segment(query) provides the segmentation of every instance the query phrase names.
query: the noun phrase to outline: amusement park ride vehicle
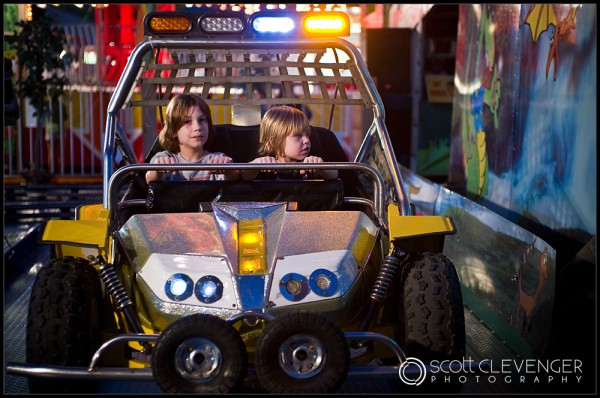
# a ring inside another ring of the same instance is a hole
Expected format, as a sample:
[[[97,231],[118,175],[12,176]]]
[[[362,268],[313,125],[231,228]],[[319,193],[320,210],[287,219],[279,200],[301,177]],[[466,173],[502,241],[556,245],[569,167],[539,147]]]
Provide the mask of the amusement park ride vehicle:
[[[349,34],[349,19],[341,12],[278,12],[254,13],[150,12],[144,19],[145,39],[134,48],[108,106],[103,155],[103,203],[81,206],[73,220],[47,221],[41,241],[52,246],[52,260],[38,271],[29,306],[26,340],[26,364],[9,364],[7,372],[27,376],[31,392],[92,391],[100,379],[154,380],[163,392],[202,393],[236,392],[252,381],[270,393],[333,393],[349,375],[386,376],[412,373],[407,358],[460,360],[465,352],[465,325],[460,282],[452,261],[442,253],[445,236],[456,232],[450,217],[414,215],[386,128],[382,103],[358,50],[343,37]],[[157,146],[140,163],[120,117],[124,109],[160,115],[174,92],[198,92],[215,111],[219,106],[233,113],[248,114],[264,105],[295,104],[368,110],[373,119],[354,160],[349,162],[330,126],[312,126],[312,155],[323,157],[325,164],[249,164],[258,149],[258,125],[232,122],[217,125],[210,151],[223,151],[234,159],[233,165],[160,165],[147,163]],[[143,176],[147,170],[213,169],[338,169],[338,180],[168,181],[145,183]],[[267,96],[253,99],[252,90],[260,85]]]

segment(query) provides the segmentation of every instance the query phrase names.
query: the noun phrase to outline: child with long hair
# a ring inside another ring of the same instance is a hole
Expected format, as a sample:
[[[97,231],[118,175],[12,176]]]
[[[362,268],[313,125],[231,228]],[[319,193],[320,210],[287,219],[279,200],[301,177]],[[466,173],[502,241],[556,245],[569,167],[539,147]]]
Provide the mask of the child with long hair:
[[[289,163],[293,162],[314,163],[324,163],[323,158],[310,155],[311,145],[310,139],[311,129],[309,121],[305,114],[295,107],[283,105],[270,108],[265,114],[260,127],[260,138],[259,157],[249,163]],[[337,170],[303,170],[291,172],[280,170],[269,173],[260,173],[260,178],[269,179],[277,178],[281,179],[313,177],[327,179],[335,179],[338,175]],[[243,170],[241,174],[243,180],[253,180],[259,175],[259,170]]]
[[[210,152],[204,149],[206,144],[214,136],[214,129],[209,106],[198,94],[177,94],[172,98],[167,107],[164,125],[159,134],[159,141],[164,150],[155,154],[149,162],[155,164],[180,164],[184,163],[215,164],[232,163],[233,159],[221,152]],[[146,182],[161,180],[237,180],[239,176],[239,170],[227,170],[223,172],[218,172],[210,170],[180,170],[173,172],[147,171],[146,176]]]

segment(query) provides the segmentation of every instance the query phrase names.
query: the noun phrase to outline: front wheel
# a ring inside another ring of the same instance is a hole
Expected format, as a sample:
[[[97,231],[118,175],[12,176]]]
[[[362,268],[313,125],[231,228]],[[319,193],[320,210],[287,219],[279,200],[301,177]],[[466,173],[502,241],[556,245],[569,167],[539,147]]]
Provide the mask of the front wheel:
[[[344,334],[337,324],[320,314],[308,312],[294,312],[282,316],[270,322],[258,339],[256,349],[256,373],[262,385],[269,393],[329,393],[337,390],[347,375],[350,361],[349,350]]]
[[[86,260],[80,258],[66,257],[51,260],[49,264],[40,269],[32,288],[28,310],[26,336],[26,359],[28,363],[68,366],[88,367],[96,348],[100,346],[101,338],[100,334],[103,310],[102,290],[98,273]],[[30,392],[43,393],[95,392],[99,386],[96,381],[42,379],[34,377],[28,379]]]
[[[402,293],[399,318],[396,335],[398,343],[405,349],[408,356],[417,357],[423,361],[433,359],[460,359],[464,356],[466,344],[464,310],[460,282],[454,266],[450,260],[441,253],[426,252],[422,253],[411,254],[402,271],[400,277]]]
[[[215,316],[207,314],[194,314],[179,319],[170,324],[159,337],[151,359],[153,375],[157,384],[164,393],[229,393],[240,386],[246,374],[247,366],[247,356],[245,346],[237,331],[227,322]]]
[[[448,258],[441,253],[425,252],[411,254],[403,266],[400,276],[400,284],[401,288],[398,323],[396,329],[396,339],[400,346],[404,349],[407,356],[417,358],[427,365],[433,360],[462,360],[465,354],[466,346],[466,338],[464,312],[460,282],[454,266]],[[460,383],[454,382],[438,387],[447,392],[460,390]],[[432,385],[428,388],[436,392],[437,386]],[[427,385],[420,388],[427,391]]]

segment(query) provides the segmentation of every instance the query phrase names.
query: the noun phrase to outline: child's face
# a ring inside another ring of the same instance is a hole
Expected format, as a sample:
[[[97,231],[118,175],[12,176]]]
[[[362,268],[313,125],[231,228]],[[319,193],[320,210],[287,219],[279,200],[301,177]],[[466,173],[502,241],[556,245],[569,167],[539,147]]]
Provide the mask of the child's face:
[[[283,161],[288,162],[300,162],[304,160],[310,153],[311,145],[310,139],[308,133],[303,132],[292,134],[286,137],[285,144]]]
[[[180,146],[188,149],[197,150],[201,150],[207,141],[208,140],[209,130],[208,119],[202,112],[199,107],[195,106],[189,110],[190,111],[183,125],[178,131],[177,135]]]

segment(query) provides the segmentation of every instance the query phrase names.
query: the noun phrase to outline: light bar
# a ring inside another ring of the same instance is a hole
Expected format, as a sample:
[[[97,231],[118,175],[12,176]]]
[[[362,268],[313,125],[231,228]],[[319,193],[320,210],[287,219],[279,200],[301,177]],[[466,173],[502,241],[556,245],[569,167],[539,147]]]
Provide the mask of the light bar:
[[[212,11],[183,11],[168,12],[154,11],[147,14],[144,18],[144,35],[149,36],[213,37],[217,35],[229,35],[233,37],[253,37],[266,36],[270,38],[300,37],[331,38],[350,35],[350,22],[348,16],[343,12],[337,11],[299,12],[270,10],[257,12],[248,17],[245,13],[229,11],[218,12]]]

